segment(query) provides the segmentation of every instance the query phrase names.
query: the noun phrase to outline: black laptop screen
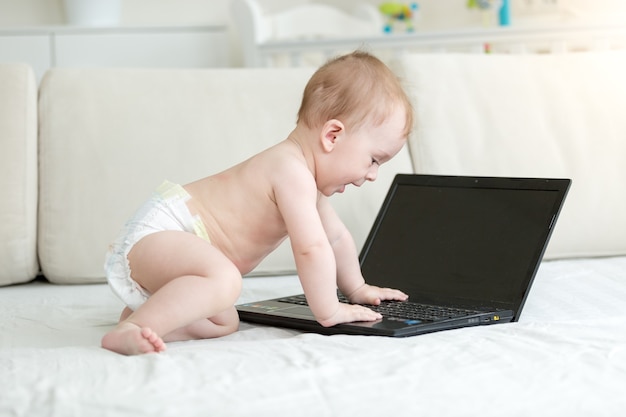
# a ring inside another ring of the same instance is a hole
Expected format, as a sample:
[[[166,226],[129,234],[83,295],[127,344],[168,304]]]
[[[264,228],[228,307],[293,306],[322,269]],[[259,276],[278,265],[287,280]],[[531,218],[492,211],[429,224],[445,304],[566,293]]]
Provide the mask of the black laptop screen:
[[[531,189],[488,187],[397,184],[391,191],[361,254],[362,270],[368,283],[403,289],[413,301],[438,303],[475,304],[518,310],[525,299],[527,289],[533,277],[551,226],[559,207],[562,191],[551,189]]]

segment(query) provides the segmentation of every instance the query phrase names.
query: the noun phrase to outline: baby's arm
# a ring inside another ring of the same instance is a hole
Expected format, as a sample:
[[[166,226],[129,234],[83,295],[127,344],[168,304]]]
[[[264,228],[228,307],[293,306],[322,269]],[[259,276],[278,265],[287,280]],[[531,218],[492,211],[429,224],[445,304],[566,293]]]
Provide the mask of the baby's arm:
[[[316,184],[308,171],[304,172],[294,167],[288,175],[282,175],[274,180],[274,192],[277,205],[285,222],[290,239],[298,273],[301,282],[309,305],[318,322],[325,326],[331,326],[339,323],[355,321],[369,321],[381,318],[380,314],[361,306],[339,303],[337,296],[336,269],[335,257],[322,223],[317,207],[318,193]]]
[[[337,284],[340,290],[352,303],[378,305],[383,300],[406,300],[409,296],[398,290],[367,285],[361,273],[355,242],[352,236],[326,198],[322,197],[318,205],[318,209],[335,256],[337,272]]]

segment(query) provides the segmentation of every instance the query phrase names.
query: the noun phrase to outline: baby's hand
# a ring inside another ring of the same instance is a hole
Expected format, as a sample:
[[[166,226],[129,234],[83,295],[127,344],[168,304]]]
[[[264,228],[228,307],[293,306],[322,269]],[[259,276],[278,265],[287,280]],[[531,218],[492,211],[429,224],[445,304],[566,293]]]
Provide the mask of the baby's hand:
[[[399,290],[387,288],[382,288],[375,286],[365,284],[348,296],[351,303],[360,304],[379,305],[384,300],[390,300],[405,301],[408,299],[408,295]]]
[[[368,308],[363,306],[343,303],[339,303],[338,308],[334,315],[327,319],[323,320],[318,320],[321,325],[325,327],[329,327],[336,324],[359,321],[373,321],[382,319],[382,314],[375,312]]]

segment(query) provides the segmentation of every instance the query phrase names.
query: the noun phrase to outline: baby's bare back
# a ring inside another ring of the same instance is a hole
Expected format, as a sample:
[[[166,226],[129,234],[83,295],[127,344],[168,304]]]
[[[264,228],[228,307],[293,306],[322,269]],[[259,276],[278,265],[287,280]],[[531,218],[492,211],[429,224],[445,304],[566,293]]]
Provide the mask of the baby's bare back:
[[[283,142],[245,161],[222,172],[188,184],[184,186],[192,197],[188,204],[191,212],[200,216],[204,223],[212,244],[223,252],[238,267],[242,274],[248,273],[265,257],[271,252],[285,239],[287,232],[285,224],[275,201],[273,183],[276,166],[284,158],[299,158],[288,142]]]

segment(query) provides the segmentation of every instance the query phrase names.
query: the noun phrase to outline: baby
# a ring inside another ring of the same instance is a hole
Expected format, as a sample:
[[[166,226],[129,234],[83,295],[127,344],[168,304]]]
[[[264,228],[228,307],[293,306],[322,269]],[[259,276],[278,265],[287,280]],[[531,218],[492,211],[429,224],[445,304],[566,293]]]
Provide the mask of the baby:
[[[127,305],[117,326],[102,338],[102,347],[123,354],[136,354],[165,351],[165,342],[220,337],[236,331],[240,322],[234,306],[242,288],[242,275],[251,271],[289,235],[299,278],[312,312],[322,326],[355,321],[375,321],[382,316],[361,304],[377,305],[383,300],[407,300],[407,295],[398,290],[367,285],[361,273],[356,247],[350,234],[328,201],[328,197],[351,184],[357,186],[376,179],[379,167],[398,153],[405,143],[413,122],[412,107],[396,76],[380,60],[365,52],[357,51],[330,61],[316,71],[306,86],[295,129],[280,143],[222,172],[182,186],[165,182],[126,225],[108,252],[105,267],[110,287]],[[337,288],[354,304],[339,303]]]

